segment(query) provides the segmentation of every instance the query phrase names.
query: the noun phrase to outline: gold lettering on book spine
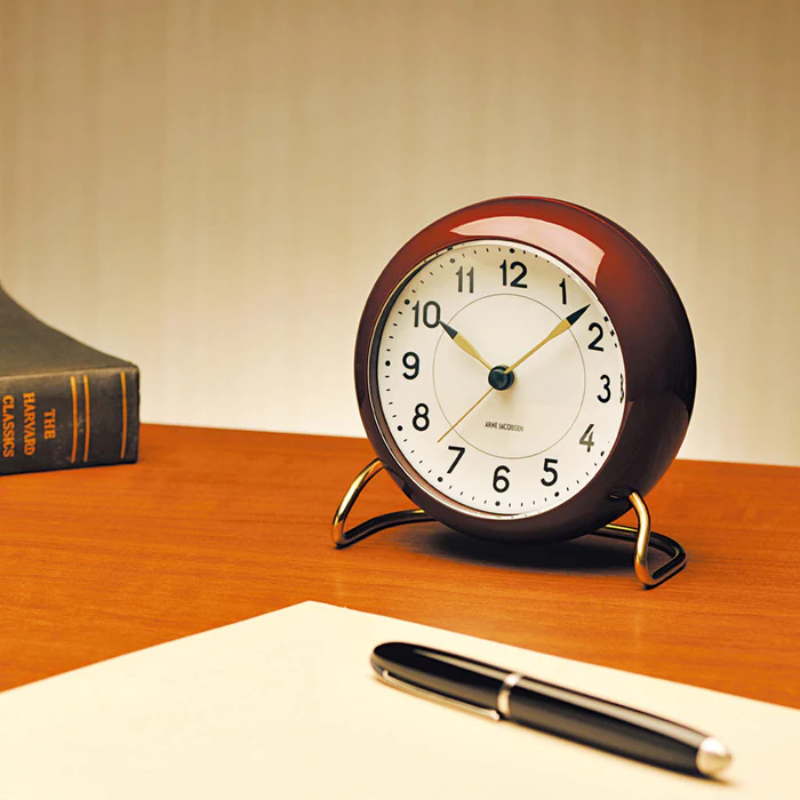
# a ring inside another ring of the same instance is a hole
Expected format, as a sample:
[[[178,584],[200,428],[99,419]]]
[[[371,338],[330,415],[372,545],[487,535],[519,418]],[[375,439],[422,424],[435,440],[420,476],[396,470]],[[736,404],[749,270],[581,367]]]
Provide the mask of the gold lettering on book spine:
[[[3,458],[14,458],[15,454],[15,422],[14,415],[15,401],[13,395],[5,395],[2,400],[2,449]]]
[[[37,443],[36,430],[36,396],[35,392],[27,392],[23,394],[23,409],[24,429],[23,433],[24,451],[25,455],[29,457],[35,455]]]
[[[53,408],[43,413],[43,438],[46,440],[50,440],[55,439],[57,434],[56,417],[56,409]]]

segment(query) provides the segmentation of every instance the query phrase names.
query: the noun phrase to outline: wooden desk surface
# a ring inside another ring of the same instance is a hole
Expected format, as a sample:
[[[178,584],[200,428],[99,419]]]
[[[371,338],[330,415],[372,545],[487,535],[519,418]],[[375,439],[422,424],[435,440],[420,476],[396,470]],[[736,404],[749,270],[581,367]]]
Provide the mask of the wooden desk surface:
[[[330,516],[352,479],[372,455],[366,440],[157,426],[143,426],[140,464],[6,477],[0,483],[0,690],[310,599],[433,625],[554,654],[797,707],[800,699],[800,469],[678,461],[648,498],[657,529],[679,538],[689,552],[689,567],[668,583],[646,592],[632,576],[630,547],[589,537],[558,545],[526,547],[485,543],[430,525],[383,532],[340,552],[329,541]],[[362,517],[408,505],[387,476],[376,477],[357,508]]]

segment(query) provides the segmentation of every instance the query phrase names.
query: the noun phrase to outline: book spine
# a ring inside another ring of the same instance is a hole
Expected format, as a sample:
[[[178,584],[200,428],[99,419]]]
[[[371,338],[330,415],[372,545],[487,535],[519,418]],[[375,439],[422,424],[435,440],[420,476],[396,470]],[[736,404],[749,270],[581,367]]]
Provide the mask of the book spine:
[[[0,377],[0,475],[27,472],[135,462],[138,457],[139,419],[139,371],[135,366],[24,376]]]

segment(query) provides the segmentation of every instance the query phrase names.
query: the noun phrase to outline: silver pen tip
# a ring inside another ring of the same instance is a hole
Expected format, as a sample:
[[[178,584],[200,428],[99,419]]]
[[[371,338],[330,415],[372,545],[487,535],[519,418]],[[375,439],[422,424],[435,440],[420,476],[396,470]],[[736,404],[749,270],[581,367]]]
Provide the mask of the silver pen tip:
[[[702,741],[698,750],[696,758],[696,765],[699,772],[704,775],[711,777],[716,776],[725,770],[732,760],[732,756],[725,746],[719,741],[711,736]]]

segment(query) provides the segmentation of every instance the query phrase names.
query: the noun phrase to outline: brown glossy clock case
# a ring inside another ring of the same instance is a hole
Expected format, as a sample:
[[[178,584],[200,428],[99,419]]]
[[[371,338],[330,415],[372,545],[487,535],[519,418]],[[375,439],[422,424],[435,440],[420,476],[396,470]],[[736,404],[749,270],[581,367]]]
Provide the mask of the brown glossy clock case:
[[[517,197],[486,201],[449,214],[418,233],[393,257],[374,285],[361,319],[356,343],[355,376],[359,407],[367,435],[387,470],[415,504],[449,527],[483,538],[517,541],[543,541],[576,537],[608,524],[628,509],[627,496],[633,491],[646,495],[669,466],[685,436],[694,401],[696,378],[695,352],[690,326],[680,298],[661,266],[641,243],[619,226],[599,214],[565,202],[545,198]],[[372,344],[388,299],[410,271],[437,251],[467,241],[492,238],[535,246],[564,261],[588,283],[612,319],[625,363],[627,388],[623,423],[609,458],[593,480],[566,502],[549,511],[531,517],[488,520],[454,504],[422,481],[391,443],[381,411],[369,388],[375,384]]]

